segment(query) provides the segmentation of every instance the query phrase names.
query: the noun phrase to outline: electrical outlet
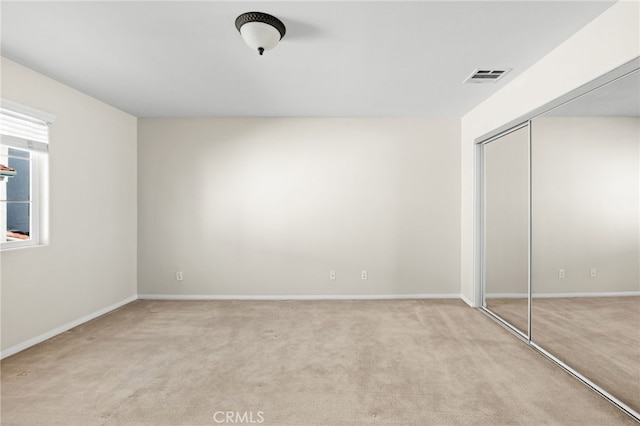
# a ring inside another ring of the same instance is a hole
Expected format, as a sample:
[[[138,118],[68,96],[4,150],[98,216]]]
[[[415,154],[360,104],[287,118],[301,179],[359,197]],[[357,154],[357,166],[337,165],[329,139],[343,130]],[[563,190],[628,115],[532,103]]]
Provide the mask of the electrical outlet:
[[[182,281],[183,279],[183,274],[180,270],[179,272],[176,272],[176,280],[178,281]]]
[[[597,276],[597,269],[595,268],[591,268],[590,271],[590,278],[596,278]]]
[[[332,280],[336,280],[336,272],[334,271],[330,271],[329,274],[329,279]]]
[[[565,269],[561,268],[558,271],[558,278],[560,279],[564,279],[565,277]]]
[[[368,278],[368,272],[366,270],[362,270],[361,273],[361,279],[363,280],[367,280]]]

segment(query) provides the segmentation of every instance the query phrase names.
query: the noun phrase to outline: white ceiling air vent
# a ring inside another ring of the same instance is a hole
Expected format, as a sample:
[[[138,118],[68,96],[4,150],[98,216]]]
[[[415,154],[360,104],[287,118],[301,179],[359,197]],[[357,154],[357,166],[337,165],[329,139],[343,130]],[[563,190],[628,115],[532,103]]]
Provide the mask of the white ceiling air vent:
[[[495,82],[499,80],[512,69],[475,69],[462,83],[484,83]]]

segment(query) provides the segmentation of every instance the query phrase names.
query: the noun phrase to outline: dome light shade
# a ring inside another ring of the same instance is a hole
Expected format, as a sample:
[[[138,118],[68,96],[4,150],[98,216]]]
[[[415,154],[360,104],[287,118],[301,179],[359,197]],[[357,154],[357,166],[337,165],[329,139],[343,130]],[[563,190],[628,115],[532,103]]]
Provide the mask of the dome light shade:
[[[247,45],[253,49],[257,50],[261,56],[264,51],[273,49],[284,36],[286,31],[284,24],[278,19],[270,15],[259,12],[248,12],[236,17],[235,25]]]

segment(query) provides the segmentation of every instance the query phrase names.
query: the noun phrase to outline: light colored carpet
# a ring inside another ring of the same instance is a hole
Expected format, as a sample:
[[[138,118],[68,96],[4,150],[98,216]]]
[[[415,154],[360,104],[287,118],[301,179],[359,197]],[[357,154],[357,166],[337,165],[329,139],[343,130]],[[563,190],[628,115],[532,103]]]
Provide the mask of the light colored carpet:
[[[391,425],[526,424],[597,425],[634,424],[633,420],[567,374],[477,310],[473,310],[457,300],[406,300],[398,301],[138,301],[2,361],[2,425],[213,425],[216,411],[248,413],[270,425],[349,425],[382,424]]]
[[[589,297],[587,298],[534,298],[532,305],[532,340],[637,411],[640,412],[640,297]],[[521,326],[526,323],[527,301],[522,299],[491,299],[488,305],[503,318]]]

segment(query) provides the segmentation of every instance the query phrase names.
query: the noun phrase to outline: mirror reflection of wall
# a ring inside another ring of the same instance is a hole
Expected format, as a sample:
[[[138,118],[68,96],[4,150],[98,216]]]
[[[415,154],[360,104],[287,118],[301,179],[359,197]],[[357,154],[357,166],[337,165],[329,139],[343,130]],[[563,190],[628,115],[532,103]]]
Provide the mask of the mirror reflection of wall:
[[[484,306],[511,324],[524,334],[528,336],[529,228],[529,127],[525,126],[483,145],[484,183],[485,251],[484,290]]]
[[[640,412],[640,83],[640,72],[635,72],[564,105],[532,121],[532,308],[531,339],[536,343],[636,411]]]

